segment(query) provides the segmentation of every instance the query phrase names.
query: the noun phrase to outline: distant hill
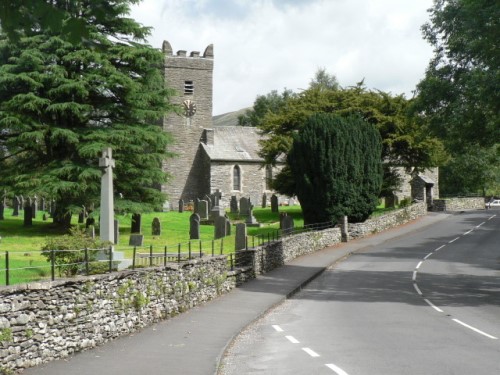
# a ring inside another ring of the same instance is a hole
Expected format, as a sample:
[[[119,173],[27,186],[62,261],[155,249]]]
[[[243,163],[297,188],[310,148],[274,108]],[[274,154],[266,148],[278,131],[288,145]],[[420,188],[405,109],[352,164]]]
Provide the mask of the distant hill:
[[[244,108],[237,111],[235,111],[219,115],[213,116],[213,125],[214,127],[223,126],[237,126],[238,124],[238,116],[243,115],[246,111],[247,110],[252,108]]]

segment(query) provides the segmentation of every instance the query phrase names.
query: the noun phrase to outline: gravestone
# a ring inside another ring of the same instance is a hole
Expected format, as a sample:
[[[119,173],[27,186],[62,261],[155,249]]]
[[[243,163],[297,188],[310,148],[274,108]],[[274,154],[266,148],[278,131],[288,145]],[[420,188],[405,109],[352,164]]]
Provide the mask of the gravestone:
[[[394,194],[392,194],[386,197],[385,198],[385,207],[388,208],[394,208],[398,203],[398,199],[396,195]]]
[[[36,218],[36,216],[38,209],[38,199],[36,195],[35,195],[32,202],[32,218]]]
[[[193,211],[194,213],[198,213],[200,199],[198,198],[196,198],[193,203]]]
[[[129,240],[129,246],[143,246],[144,235],[136,233],[137,234],[131,234]]]
[[[278,198],[274,193],[271,197],[271,212],[278,212]]]
[[[32,207],[30,204],[26,204],[26,205],[24,208],[24,226],[32,226],[33,219],[32,214]]]
[[[41,200],[41,211],[46,211],[46,201],[45,197],[42,197]]]
[[[155,236],[160,236],[161,234],[161,223],[159,219],[160,218],[155,217],[152,222],[152,235]]]
[[[210,219],[214,221],[219,217],[223,217],[224,212],[221,210],[219,206],[214,206],[210,212]]]
[[[209,203],[207,201],[203,200],[200,200],[198,204],[198,211],[196,212],[199,216],[201,220],[207,220],[208,218],[209,211],[208,208]]]
[[[245,222],[248,225],[253,225],[258,224],[257,220],[256,219],[253,215],[253,207],[251,204],[248,211],[248,215]]]
[[[184,211],[184,200],[180,199],[178,202],[178,211],[179,213],[183,213]]]
[[[262,205],[261,203],[262,208],[266,208],[267,206],[267,194],[265,193],[263,193],[262,198]]]
[[[114,207],[113,184],[113,169],[115,166],[115,161],[112,157],[112,149],[108,147],[102,151],[102,156],[99,160],[99,166],[102,170],[101,185],[100,214],[101,215],[100,226],[100,240],[105,241],[114,242]]]
[[[246,249],[247,233],[247,231],[246,224],[242,223],[238,223],[235,227],[236,227],[235,234],[235,250],[241,250]]]
[[[234,214],[237,214],[238,212],[238,202],[236,196],[231,196],[230,203],[230,212]]]
[[[86,220],[85,225],[86,223],[86,228],[89,228],[91,226],[95,226],[95,218],[91,217],[88,217]]]
[[[295,204],[295,202],[294,198],[290,198],[288,201],[288,205],[290,206],[294,206]]]
[[[43,222],[44,221],[47,221],[47,215],[45,212],[42,217]]]
[[[19,216],[19,211],[20,201],[19,197],[15,196],[13,199],[13,211],[12,216]]]
[[[240,215],[248,215],[249,213],[250,200],[244,197],[243,197],[239,199]]]
[[[292,233],[294,228],[294,222],[292,217],[287,215],[283,219],[283,226],[282,231],[284,235],[287,235]]]
[[[205,195],[205,199],[207,203],[208,210],[209,212],[212,208],[213,203],[209,195]]]
[[[200,217],[197,213],[193,213],[190,217],[190,239],[200,239]]]
[[[226,236],[226,218],[223,216],[218,216],[214,221],[214,239],[218,239]]]
[[[283,220],[287,215],[287,213],[285,212],[281,212],[279,215],[280,229],[283,230]]]
[[[132,214],[131,227],[131,233],[142,233],[141,230],[142,225],[141,224],[142,218],[141,214]]]
[[[119,240],[119,221],[116,219],[114,219],[114,244],[118,244]]]
[[[231,223],[229,219],[229,217],[228,219],[226,215],[225,220],[226,218],[226,236],[230,236],[231,234]]]

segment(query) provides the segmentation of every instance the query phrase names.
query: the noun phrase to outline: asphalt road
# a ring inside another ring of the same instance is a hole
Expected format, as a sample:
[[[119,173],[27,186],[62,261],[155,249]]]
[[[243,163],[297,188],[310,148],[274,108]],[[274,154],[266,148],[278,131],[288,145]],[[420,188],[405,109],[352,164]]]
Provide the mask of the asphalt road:
[[[286,301],[241,333],[226,353],[222,363],[220,374],[336,374],[340,375],[463,374],[500,374],[500,210],[466,212],[453,215],[425,229],[358,252],[326,271],[293,298]]]

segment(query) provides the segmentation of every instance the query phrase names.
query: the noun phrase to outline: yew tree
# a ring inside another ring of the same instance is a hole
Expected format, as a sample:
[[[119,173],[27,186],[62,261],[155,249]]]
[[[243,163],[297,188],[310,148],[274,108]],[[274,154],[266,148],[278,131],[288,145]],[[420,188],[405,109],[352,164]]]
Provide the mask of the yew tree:
[[[98,159],[103,148],[112,147],[115,161],[115,193],[123,198],[116,201],[118,207],[135,212],[160,206],[165,199],[157,186],[167,180],[162,168],[162,163],[168,155],[167,149],[170,139],[160,126],[161,117],[172,108],[168,101],[171,91],[166,89],[162,75],[163,57],[162,52],[146,44],[145,39],[150,30],[127,17],[131,0],[62,1],[55,0],[50,3],[65,19],[83,22],[89,35],[78,42],[69,40],[64,33],[34,22],[30,28],[23,27],[15,31],[18,38],[12,39],[0,33],[0,170],[0,187],[14,194],[45,196],[57,200],[56,222],[67,225],[71,213],[83,205],[90,206],[99,202],[101,172],[98,166]],[[94,14],[99,9],[99,18]]]

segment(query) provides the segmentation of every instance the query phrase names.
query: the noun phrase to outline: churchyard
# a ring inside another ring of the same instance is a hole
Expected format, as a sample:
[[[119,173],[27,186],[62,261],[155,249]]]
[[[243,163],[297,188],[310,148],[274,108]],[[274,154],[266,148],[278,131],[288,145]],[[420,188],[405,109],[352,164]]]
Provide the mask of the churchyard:
[[[56,239],[63,236],[66,232],[52,224],[51,219],[43,220],[43,216],[49,217],[48,212],[39,211],[32,222],[32,226],[24,226],[23,216],[11,216],[11,210],[6,208],[4,219],[0,221],[0,284],[5,286],[6,251],[9,253],[10,284],[33,281],[50,278],[50,265],[41,254],[41,249],[48,239]],[[188,252],[191,211],[180,212],[148,212],[141,215],[141,232],[144,237],[142,246],[136,247],[136,253],[148,253],[152,247],[154,252],[163,252],[166,246],[169,252],[177,252],[180,246],[182,252]],[[270,208],[254,208],[253,215],[261,226],[247,227],[250,245],[258,241],[257,236],[266,238],[279,230],[279,214],[285,212],[293,218],[295,229],[303,226],[302,216],[300,206],[281,206],[278,212],[272,212]],[[233,227],[230,235],[214,240],[214,224],[200,225],[200,239],[191,241],[193,254],[198,252],[201,244],[204,254],[209,254],[213,251],[217,254],[229,254],[235,252],[235,235],[234,224],[245,222],[245,218],[233,213],[227,212]],[[119,226],[119,241],[114,247],[115,251],[122,252],[125,259],[132,259],[134,247],[129,245],[129,240],[131,233],[132,215],[117,215]],[[159,219],[161,230],[160,235],[153,235],[152,224],[155,218]],[[78,215],[72,215],[72,225],[84,229],[86,224],[78,223]]]

